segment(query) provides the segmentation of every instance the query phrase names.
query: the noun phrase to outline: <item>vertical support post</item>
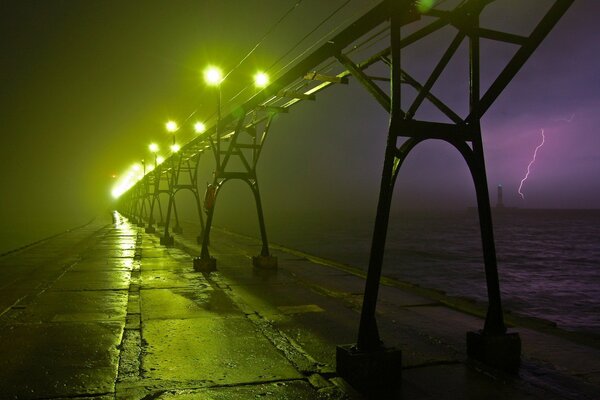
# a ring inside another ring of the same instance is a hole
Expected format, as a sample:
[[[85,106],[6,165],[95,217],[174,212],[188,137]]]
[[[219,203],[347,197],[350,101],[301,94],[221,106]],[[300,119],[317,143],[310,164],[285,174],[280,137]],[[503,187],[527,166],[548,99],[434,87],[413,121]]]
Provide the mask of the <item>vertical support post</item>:
[[[208,248],[210,237],[210,233],[213,218],[216,199],[220,185],[217,178],[216,174],[219,171],[216,171],[214,180],[213,181],[213,185],[208,187],[205,196],[214,196],[214,200],[212,206],[207,209],[207,215],[206,224],[204,228],[204,233],[202,237],[202,244],[200,257],[195,257],[193,261],[193,266],[196,272],[211,272],[216,270],[216,259],[210,256],[209,248]],[[220,158],[220,155],[215,156]],[[209,192],[214,190],[214,193]]]
[[[189,170],[191,187],[196,201],[198,216],[200,224],[200,233],[197,239],[197,243],[201,244],[204,233],[205,225],[201,203],[198,185],[198,171],[200,162],[201,152],[195,156],[194,160],[194,168],[192,169],[190,165],[190,160],[187,161]]]
[[[214,204],[207,212],[207,218],[202,239],[202,244],[200,257],[194,258],[193,265],[195,270],[201,272],[210,272],[216,270],[216,259],[210,256],[210,253],[208,248],[210,237],[210,233],[214,212]],[[213,151],[215,156],[215,162],[216,166],[215,171],[212,190],[214,190],[215,201],[219,189],[218,178],[222,171],[221,161],[220,138],[221,110],[221,81],[217,86],[217,121],[215,128],[216,143],[213,147]],[[209,190],[211,190],[211,186],[207,190],[207,195]]]
[[[175,162],[173,158],[172,157],[172,161],[171,174],[169,178],[169,200],[167,208],[167,212],[165,220],[164,233],[160,240],[160,245],[170,246],[174,246],[174,238],[170,235],[169,231],[169,227],[171,218],[171,211],[174,207],[175,186],[176,180]]]
[[[164,226],[164,231],[163,235],[160,239],[160,245],[171,246],[174,244],[174,238],[170,235],[169,230],[170,221],[171,217],[171,211],[173,207],[173,197],[172,193],[169,193],[169,198]]]
[[[375,316],[375,312],[384,254],[394,183],[393,169],[397,151],[397,130],[400,126],[404,117],[401,107],[401,81],[402,77],[401,64],[401,40],[399,15],[392,5],[391,29],[391,99],[390,120],[387,140],[376,216],[363,303],[357,343],[358,351],[373,351],[378,349],[382,346],[379,336]]]
[[[173,197],[173,209],[175,220],[175,227],[173,228],[173,232],[179,234],[183,233],[183,230],[180,224],[175,199],[175,195],[177,191],[178,190],[174,190],[172,195]]]
[[[154,169],[151,173],[153,190],[152,191],[152,198],[150,204],[149,216],[148,223],[145,229],[145,233],[155,233],[156,231],[154,224],[155,223],[154,216],[154,211],[156,203],[157,198],[159,194],[159,186],[160,172],[157,165],[156,158],[156,153],[155,158]]]
[[[383,347],[379,335],[375,315],[386,238],[395,178],[394,169],[397,151],[397,133],[402,124],[404,114],[401,109],[401,13],[398,8],[403,2],[389,1],[391,20],[390,28],[391,46],[391,91],[390,120],[375,223],[359,328],[358,337],[356,345],[336,346],[336,369],[338,374],[359,390],[371,394],[375,394],[388,398],[398,389],[401,372],[401,350]]]
[[[473,135],[473,150],[469,164],[474,181],[476,192],[488,297],[488,308],[483,330],[478,332],[467,332],[467,354],[472,358],[502,369],[512,371],[519,370],[521,345],[518,333],[506,334],[506,327],[504,323],[499,281],[490,202],[483,147],[480,124],[480,55],[479,36],[475,33],[479,26],[479,12],[470,16],[472,31],[469,37],[470,95],[470,116],[469,127]]]
[[[196,185],[196,189],[194,192],[197,208],[198,213],[201,226],[200,234],[197,238],[197,243],[201,245],[205,232],[205,224],[204,219],[202,213],[203,213],[201,203],[200,196],[197,188],[197,184],[194,185]]]
[[[258,183],[255,176],[252,182],[248,182],[253,193],[256,205],[259,225],[262,243],[262,247],[260,255],[255,256],[252,258],[253,266],[262,269],[276,269],[278,265],[277,258],[270,255],[269,250],[266,227]]]

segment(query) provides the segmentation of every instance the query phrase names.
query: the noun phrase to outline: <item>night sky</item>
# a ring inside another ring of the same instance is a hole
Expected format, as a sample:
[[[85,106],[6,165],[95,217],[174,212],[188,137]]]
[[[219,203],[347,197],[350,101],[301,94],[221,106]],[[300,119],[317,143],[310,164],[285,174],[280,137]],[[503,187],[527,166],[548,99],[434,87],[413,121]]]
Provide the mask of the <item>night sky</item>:
[[[143,158],[151,158],[146,146],[153,141],[166,148],[169,138],[163,126],[168,119],[195,121],[215,114],[214,94],[204,86],[200,73],[209,62],[229,71],[296,1],[130,0],[52,0],[48,1],[4,0],[0,4],[0,104],[2,205],[0,219],[16,237],[43,227],[55,229],[81,223],[111,208],[112,179]],[[600,29],[596,20],[600,12],[599,0],[578,0],[482,120],[490,188],[494,198],[496,185],[503,184],[506,205],[535,208],[600,208],[600,163],[598,127],[600,120]],[[351,84],[326,91],[313,102],[301,104],[275,122],[258,171],[268,218],[290,210],[328,211],[351,208],[374,210],[385,143],[387,115],[353,80]],[[460,208],[475,205],[474,190],[464,162],[451,146],[433,141],[420,145],[407,161],[396,185],[395,207]],[[256,69],[273,64],[294,43],[345,1],[304,0],[237,71],[224,89],[224,99],[236,92]],[[517,32],[541,16],[550,1],[500,0],[516,17],[499,21],[486,13],[487,21]],[[371,8],[377,1],[353,0],[315,35],[321,36],[350,17]],[[499,70],[510,49],[502,46],[484,47],[484,79]],[[458,78],[448,77],[447,83],[433,89],[452,100],[452,85],[466,82],[466,58],[452,66]],[[523,189],[525,201],[516,192],[534,150],[541,140],[541,128],[547,137]],[[412,68],[417,76],[431,49],[426,46],[415,50]],[[203,163],[202,182],[209,180],[213,165],[208,157]],[[226,198],[232,187],[223,191],[223,210],[233,210],[237,202]],[[191,126],[182,126],[182,141],[191,135]]]

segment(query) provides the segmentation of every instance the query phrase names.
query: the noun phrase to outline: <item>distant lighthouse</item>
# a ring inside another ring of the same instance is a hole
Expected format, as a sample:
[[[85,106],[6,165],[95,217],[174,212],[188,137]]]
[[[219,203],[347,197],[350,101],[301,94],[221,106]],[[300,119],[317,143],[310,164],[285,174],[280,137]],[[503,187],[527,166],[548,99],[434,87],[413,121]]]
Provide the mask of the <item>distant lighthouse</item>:
[[[503,197],[503,189],[501,184],[500,183],[497,187],[497,203],[496,208],[504,208]]]

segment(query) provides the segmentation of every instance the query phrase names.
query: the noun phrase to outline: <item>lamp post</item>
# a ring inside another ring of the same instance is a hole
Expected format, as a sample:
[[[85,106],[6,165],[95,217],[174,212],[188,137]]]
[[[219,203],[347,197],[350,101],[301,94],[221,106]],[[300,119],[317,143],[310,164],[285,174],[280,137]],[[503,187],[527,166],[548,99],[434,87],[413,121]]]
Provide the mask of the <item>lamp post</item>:
[[[221,84],[224,78],[220,69],[214,66],[209,66],[204,72],[204,80],[207,85],[216,87],[217,101],[217,120],[215,128],[215,133],[216,141],[215,152],[216,168],[214,176],[213,184],[209,184],[206,191],[204,200],[207,217],[206,226],[202,238],[201,256],[194,259],[194,269],[198,271],[212,271],[216,270],[216,259],[211,257],[208,248],[210,232],[214,210],[214,201],[216,197],[218,189],[218,176],[221,172],[220,153],[220,140],[219,131],[221,120]],[[210,208],[206,209],[207,204],[211,204]]]
[[[265,72],[259,71],[254,76],[254,83],[255,87],[260,88],[262,88],[267,87],[270,81],[269,77]]]

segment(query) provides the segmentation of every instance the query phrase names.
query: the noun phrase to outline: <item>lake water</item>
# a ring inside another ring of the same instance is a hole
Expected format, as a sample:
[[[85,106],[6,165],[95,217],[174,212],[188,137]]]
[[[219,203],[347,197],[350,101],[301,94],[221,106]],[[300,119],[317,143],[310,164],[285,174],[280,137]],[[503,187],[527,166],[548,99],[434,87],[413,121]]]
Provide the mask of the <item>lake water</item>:
[[[600,334],[600,210],[507,210],[494,213],[494,227],[503,302],[506,309],[556,322],[562,328]],[[401,212],[391,217],[383,270],[384,275],[442,290],[451,295],[463,296],[482,301],[487,300],[477,213],[466,210],[452,212]],[[349,216],[341,224],[338,218],[304,216],[302,223],[283,224],[269,220],[270,241],[367,269],[373,218]]]

